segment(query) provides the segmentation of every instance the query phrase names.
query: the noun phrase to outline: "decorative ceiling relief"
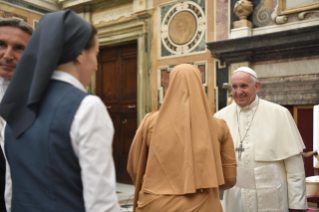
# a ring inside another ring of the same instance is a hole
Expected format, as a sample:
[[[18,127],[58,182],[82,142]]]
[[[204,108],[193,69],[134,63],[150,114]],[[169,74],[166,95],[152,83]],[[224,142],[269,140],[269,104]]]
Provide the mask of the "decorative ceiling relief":
[[[205,42],[206,44],[206,29],[207,25],[206,14],[206,1],[198,0],[191,1],[182,2],[172,5],[161,6],[160,45],[160,57],[181,56],[201,52],[206,51]]]
[[[117,8],[105,11],[96,13],[92,15],[92,20],[94,25],[96,25],[103,21],[106,22],[117,20],[122,17],[130,17],[133,13],[133,5],[128,5]]]

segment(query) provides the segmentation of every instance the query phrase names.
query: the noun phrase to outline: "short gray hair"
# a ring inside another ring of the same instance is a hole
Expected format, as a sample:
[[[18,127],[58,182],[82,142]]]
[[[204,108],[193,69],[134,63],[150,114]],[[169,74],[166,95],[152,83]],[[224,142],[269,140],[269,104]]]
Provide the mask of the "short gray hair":
[[[250,75],[255,85],[258,81],[259,82],[257,78],[256,78],[252,75]]]
[[[25,32],[31,35],[32,35],[33,31],[34,31],[32,27],[30,25],[23,21],[17,19],[11,18],[0,18],[0,27],[4,26],[8,26],[20,29]]]

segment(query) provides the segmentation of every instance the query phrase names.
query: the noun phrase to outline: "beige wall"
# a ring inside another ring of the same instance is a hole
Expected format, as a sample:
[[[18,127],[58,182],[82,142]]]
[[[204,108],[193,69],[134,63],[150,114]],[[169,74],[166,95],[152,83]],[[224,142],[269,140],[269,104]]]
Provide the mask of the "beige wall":
[[[37,12],[33,12],[30,10],[21,8],[17,6],[9,4],[1,3],[0,4],[0,10],[3,11],[8,12],[10,13],[19,15],[27,18],[27,23],[31,26],[33,27],[34,25],[34,21],[39,21],[43,14]]]

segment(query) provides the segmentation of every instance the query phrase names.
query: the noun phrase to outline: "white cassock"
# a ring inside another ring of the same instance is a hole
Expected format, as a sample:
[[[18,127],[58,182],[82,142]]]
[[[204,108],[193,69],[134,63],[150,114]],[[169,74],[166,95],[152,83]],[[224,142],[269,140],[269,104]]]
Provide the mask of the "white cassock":
[[[71,142],[75,155],[78,157],[81,168],[81,173],[83,189],[83,194],[85,205],[86,212],[108,211],[106,212],[120,212],[121,210],[118,204],[118,201],[116,193],[116,187],[115,170],[112,153],[112,144],[114,131],[113,124],[104,104],[97,96],[91,95],[87,95],[82,101],[75,115],[72,123],[70,132]],[[68,83],[85,92],[86,92],[85,88],[78,80],[68,73],[55,70],[52,76],[52,79]],[[6,175],[6,193],[5,197],[7,212],[11,212],[11,202],[12,194],[10,170],[7,168]]]
[[[224,212],[288,212],[289,209],[307,209],[306,191],[304,165],[301,153],[305,147],[298,130],[288,110],[282,106],[260,99],[256,96],[254,102],[243,108],[234,103],[216,113],[215,117],[225,120],[230,130],[234,143],[235,148],[239,148],[241,138],[244,150],[241,154],[241,159],[237,159],[240,152],[236,151],[237,165],[237,182],[234,187],[224,192],[223,205]]]

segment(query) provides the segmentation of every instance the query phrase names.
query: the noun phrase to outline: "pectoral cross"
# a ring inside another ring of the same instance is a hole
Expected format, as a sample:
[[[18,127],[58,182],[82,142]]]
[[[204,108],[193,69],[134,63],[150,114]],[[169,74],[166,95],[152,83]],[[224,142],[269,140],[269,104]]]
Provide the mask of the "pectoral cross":
[[[241,153],[244,152],[245,149],[243,147],[242,142],[239,147],[240,148],[236,148],[236,150],[238,153],[238,158],[240,161],[241,157]]]

